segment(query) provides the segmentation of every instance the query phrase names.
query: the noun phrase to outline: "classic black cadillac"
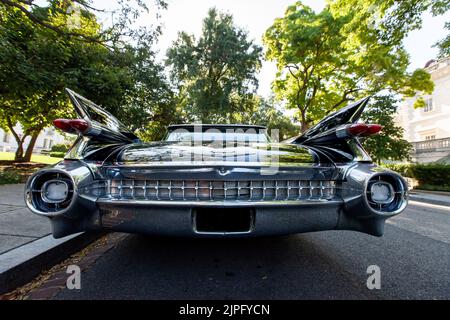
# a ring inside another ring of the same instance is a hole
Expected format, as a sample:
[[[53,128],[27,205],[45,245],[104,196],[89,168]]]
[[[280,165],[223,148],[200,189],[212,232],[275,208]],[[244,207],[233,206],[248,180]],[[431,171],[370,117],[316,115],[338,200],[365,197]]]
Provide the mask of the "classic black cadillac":
[[[272,142],[266,128],[260,126],[242,125],[170,125],[163,141],[146,143],[141,141],[112,115],[71,90],[67,90],[79,119],[59,119],[54,121],[55,126],[65,132],[79,135],[62,162],[37,172],[28,180],[25,191],[26,204],[33,213],[50,218],[55,238],[83,231],[106,230],[135,233],[196,237],[240,237],[298,233],[328,230],[354,230],[381,237],[384,230],[385,220],[402,212],[406,208],[408,188],[405,180],[396,173],[377,167],[362,147],[358,139],[381,131],[380,125],[357,123],[368,102],[367,98],[347,106],[328,116],[302,135],[281,143]]]

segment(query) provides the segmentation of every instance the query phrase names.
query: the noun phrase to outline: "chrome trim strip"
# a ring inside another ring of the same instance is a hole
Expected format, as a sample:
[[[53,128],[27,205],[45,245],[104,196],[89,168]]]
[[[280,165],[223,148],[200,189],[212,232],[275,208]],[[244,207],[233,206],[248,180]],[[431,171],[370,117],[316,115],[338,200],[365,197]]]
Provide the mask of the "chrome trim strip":
[[[188,207],[261,207],[293,206],[305,206],[328,205],[340,205],[344,203],[343,200],[306,200],[268,201],[250,202],[252,201],[174,201],[172,200],[164,201],[129,200],[121,200],[101,198],[97,200],[97,204],[102,205],[137,206],[165,206]]]
[[[259,162],[253,162],[231,161],[197,161],[157,162],[157,161],[145,163],[146,162],[139,162],[135,163],[131,162],[116,162],[111,165],[105,165],[105,169],[125,168],[136,167],[140,168],[145,167],[153,168],[158,167],[165,167],[182,168],[191,167],[204,168],[205,166],[212,167],[245,167],[253,169],[257,169],[266,168],[270,169],[275,167],[276,168],[302,168],[302,166],[309,169],[314,168],[313,165],[318,165],[314,163],[288,163],[280,162],[273,160],[275,161]],[[330,167],[328,168],[334,169],[334,167]]]

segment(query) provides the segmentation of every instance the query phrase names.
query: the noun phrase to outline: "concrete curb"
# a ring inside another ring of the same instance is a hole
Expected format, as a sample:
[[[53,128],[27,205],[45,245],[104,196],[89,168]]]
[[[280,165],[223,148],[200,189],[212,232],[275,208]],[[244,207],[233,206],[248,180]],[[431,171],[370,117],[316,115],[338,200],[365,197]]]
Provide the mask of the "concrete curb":
[[[425,198],[418,195],[409,194],[409,200],[414,201],[431,204],[445,206],[450,206],[450,202],[437,200],[433,199]]]
[[[450,198],[450,192],[442,191],[433,191],[417,189],[414,189],[409,192],[414,193],[418,193],[436,195],[449,196]]]
[[[47,269],[60,262],[102,236],[104,233],[94,232],[96,233],[80,233],[59,239],[54,239],[52,234],[24,245],[0,255],[0,295],[9,292],[18,287],[25,284],[33,279],[40,274],[43,270]]]

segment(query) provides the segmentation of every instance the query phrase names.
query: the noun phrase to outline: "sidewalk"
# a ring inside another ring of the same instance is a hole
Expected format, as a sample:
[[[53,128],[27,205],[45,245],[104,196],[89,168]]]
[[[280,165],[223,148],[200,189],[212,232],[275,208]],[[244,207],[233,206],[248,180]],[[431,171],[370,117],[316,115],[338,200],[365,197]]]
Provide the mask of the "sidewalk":
[[[18,184],[16,185],[0,185],[0,254],[1,254],[46,236],[51,233],[51,229],[49,221],[45,218],[33,214],[26,208],[23,197],[24,184]]]
[[[410,197],[409,197],[411,201],[416,201],[428,203],[437,205],[450,206],[450,193],[440,192],[425,191],[419,190],[411,190],[410,193]]]
[[[0,186],[0,296],[30,281],[44,270],[49,268],[101,237],[104,233],[79,233],[55,240],[51,234],[51,226],[47,218],[32,214],[26,207],[23,197],[24,184]]]

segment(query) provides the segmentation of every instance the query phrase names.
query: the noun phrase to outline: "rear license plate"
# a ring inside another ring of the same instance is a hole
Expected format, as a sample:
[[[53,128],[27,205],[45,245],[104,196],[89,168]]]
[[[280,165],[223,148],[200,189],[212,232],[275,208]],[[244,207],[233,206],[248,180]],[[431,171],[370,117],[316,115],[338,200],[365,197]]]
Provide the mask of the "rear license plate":
[[[194,210],[195,231],[206,233],[243,233],[251,231],[252,226],[254,219],[254,210],[247,208],[198,208]]]

